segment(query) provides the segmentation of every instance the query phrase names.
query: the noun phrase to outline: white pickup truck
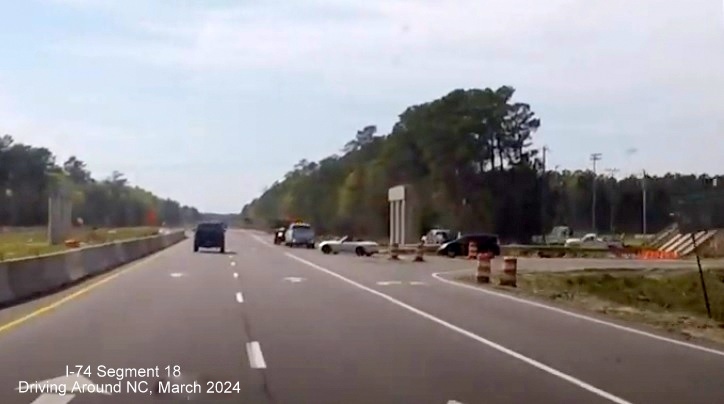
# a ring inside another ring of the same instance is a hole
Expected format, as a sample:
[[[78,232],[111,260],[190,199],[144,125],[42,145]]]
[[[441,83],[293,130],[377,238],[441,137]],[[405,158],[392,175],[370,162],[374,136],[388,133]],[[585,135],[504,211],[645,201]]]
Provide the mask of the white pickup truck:
[[[532,240],[534,244],[557,245],[563,245],[567,240],[573,236],[572,230],[567,226],[557,226],[552,229],[550,233],[544,236],[540,235],[534,236]]]
[[[601,249],[603,250],[613,248],[619,248],[623,246],[621,242],[617,241],[608,241],[601,238],[595,233],[589,233],[581,238],[568,238],[565,242],[565,247],[572,247],[592,249]]]

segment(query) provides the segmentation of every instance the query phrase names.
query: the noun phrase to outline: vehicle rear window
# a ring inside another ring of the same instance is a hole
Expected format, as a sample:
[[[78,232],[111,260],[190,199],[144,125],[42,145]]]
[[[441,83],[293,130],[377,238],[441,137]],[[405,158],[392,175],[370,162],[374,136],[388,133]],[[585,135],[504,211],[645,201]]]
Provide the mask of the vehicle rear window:
[[[311,227],[307,226],[295,226],[292,230],[293,233],[299,235],[304,236],[313,234],[313,231]]]
[[[471,241],[474,242],[478,244],[497,244],[498,242],[497,236],[485,235],[471,235],[473,236],[468,236],[464,238],[466,243]]]
[[[198,231],[223,231],[223,227],[222,224],[216,223],[202,223],[197,226]]]

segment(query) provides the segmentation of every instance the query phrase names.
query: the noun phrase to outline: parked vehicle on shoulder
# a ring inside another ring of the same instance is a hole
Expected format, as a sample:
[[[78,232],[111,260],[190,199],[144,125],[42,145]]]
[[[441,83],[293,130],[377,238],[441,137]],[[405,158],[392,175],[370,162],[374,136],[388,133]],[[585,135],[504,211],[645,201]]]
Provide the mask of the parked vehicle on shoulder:
[[[194,252],[198,252],[200,248],[218,248],[220,253],[225,253],[225,234],[226,230],[222,222],[204,222],[197,225],[194,235],[194,246],[193,248]]]
[[[350,253],[354,253],[358,256],[370,256],[379,252],[379,244],[373,241],[357,240],[347,236],[341,238],[336,240],[330,240],[324,241],[319,244],[320,251],[325,254]]]
[[[622,243],[618,241],[609,241],[605,240],[594,233],[589,233],[581,238],[571,238],[567,239],[565,243],[565,247],[574,248],[600,249],[604,250],[614,248],[619,248],[624,247]]]
[[[280,227],[275,230],[274,235],[274,244],[277,245],[281,244],[285,242],[285,234],[287,229],[284,227]]]
[[[290,247],[305,246],[311,249],[315,248],[315,233],[310,224],[298,222],[290,225],[286,231],[284,238],[284,244]]]
[[[557,226],[552,229],[550,233],[544,236],[540,235],[534,236],[532,240],[534,244],[553,245],[564,245],[567,240],[573,237],[573,233],[571,229],[567,226]]]
[[[432,229],[425,234],[422,238],[423,243],[425,244],[440,245],[453,239],[453,236],[451,231],[447,229]]]
[[[496,256],[500,255],[501,251],[498,238],[496,235],[480,233],[481,234],[466,234],[454,240],[446,242],[439,247],[437,251],[437,255],[445,255],[452,258],[459,256],[468,256],[468,251],[469,243],[474,242],[476,243],[478,252],[482,253],[486,252]]]

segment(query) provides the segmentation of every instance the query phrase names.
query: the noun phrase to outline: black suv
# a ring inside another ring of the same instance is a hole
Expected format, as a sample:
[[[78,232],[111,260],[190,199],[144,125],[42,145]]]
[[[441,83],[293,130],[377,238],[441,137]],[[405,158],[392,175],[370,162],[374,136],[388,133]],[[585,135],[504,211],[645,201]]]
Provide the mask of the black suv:
[[[198,225],[195,230],[194,241],[194,252],[197,252],[201,248],[219,248],[220,253],[225,253],[225,227],[223,223],[217,222],[205,222]]]
[[[501,255],[501,251],[497,235],[487,234],[467,234],[457,239],[444,243],[438,249],[437,253],[440,255],[446,255],[450,257],[461,256],[466,256],[468,253],[468,246],[470,242],[475,242],[480,253],[487,252],[495,256]]]

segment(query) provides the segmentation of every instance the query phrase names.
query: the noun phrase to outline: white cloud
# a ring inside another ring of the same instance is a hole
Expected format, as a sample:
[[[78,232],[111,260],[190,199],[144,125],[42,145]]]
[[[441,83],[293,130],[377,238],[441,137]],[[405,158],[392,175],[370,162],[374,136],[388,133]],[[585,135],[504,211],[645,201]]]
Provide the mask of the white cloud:
[[[264,68],[288,71],[310,71],[335,78],[390,82],[424,80],[438,81],[457,74],[471,75],[475,69],[493,76],[514,78],[526,85],[535,85],[547,90],[551,86],[562,92],[604,91],[641,82],[681,84],[691,83],[691,71],[698,71],[697,77],[714,77],[723,63],[721,19],[708,12],[716,9],[706,0],[685,2],[653,0],[639,0],[635,4],[620,0],[554,0],[543,2],[528,0],[454,0],[443,2],[400,0],[380,0],[356,4],[349,1],[338,1],[333,4],[310,1],[281,5],[277,3],[209,10],[204,9],[186,10],[180,19],[169,6],[169,16],[142,21],[132,28],[147,38],[142,40],[114,39],[82,39],[66,46],[77,52],[98,56],[132,58],[139,62],[200,72],[229,71]],[[348,10],[345,18],[337,17],[344,8]],[[356,13],[361,17],[354,19],[347,15]],[[688,63],[692,60],[709,61],[704,63]]]
[[[85,8],[100,7],[128,30],[113,36],[83,36],[50,44],[56,51],[97,59],[134,63],[186,74],[193,85],[253,93],[244,86],[261,70],[317,90],[319,94],[348,101],[352,105],[375,105],[392,122],[405,106],[433,99],[456,87],[478,87],[510,84],[517,88],[520,99],[530,103],[544,121],[539,138],[555,151],[551,157],[555,165],[582,167],[589,152],[605,150],[611,164],[636,164],[675,170],[722,170],[713,161],[724,152],[724,29],[722,2],[707,0],[444,0],[373,0],[229,2],[230,6],[209,6],[209,2],[142,1],[114,2],[103,0],[49,0]],[[640,149],[635,163],[618,162],[611,156],[635,145]],[[366,111],[349,110],[345,122],[368,121]],[[702,154],[695,156],[685,150],[698,144]]]

